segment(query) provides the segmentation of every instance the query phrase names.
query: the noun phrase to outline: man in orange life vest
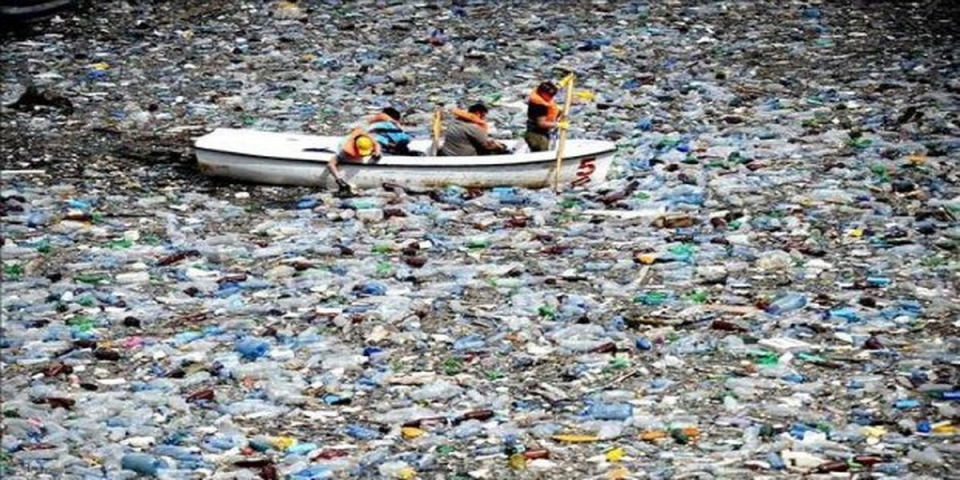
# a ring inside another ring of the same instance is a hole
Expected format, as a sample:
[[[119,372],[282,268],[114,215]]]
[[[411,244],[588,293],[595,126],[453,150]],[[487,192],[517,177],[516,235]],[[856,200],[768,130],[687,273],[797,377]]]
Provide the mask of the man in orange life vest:
[[[553,82],[547,81],[539,84],[530,95],[528,101],[528,113],[527,128],[524,138],[532,153],[550,150],[550,133],[557,128],[564,129],[569,128],[569,123],[560,119],[561,109],[555,104],[553,100],[559,89]]]
[[[490,138],[488,134],[489,126],[485,120],[488,110],[485,105],[478,103],[469,107],[467,111],[456,108],[452,110],[455,120],[447,124],[444,135],[444,144],[439,153],[440,156],[471,156],[497,154],[505,153],[507,149],[505,145]]]
[[[339,162],[358,163],[363,163],[365,159],[369,157],[373,161],[379,160],[381,155],[381,148],[377,141],[368,133],[360,128],[356,128],[342,141],[335,156],[328,162],[328,166],[335,179],[341,193],[352,193],[352,187],[341,177],[338,167]]]

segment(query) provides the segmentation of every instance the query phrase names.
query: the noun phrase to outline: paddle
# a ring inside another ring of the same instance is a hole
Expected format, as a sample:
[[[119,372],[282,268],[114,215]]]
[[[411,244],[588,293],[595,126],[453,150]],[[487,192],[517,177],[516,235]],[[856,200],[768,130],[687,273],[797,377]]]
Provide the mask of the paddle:
[[[433,113],[432,126],[432,144],[429,152],[429,156],[435,156],[438,154],[441,131],[442,109],[438,109]]]
[[[321,147],[317,148],[313,147],[309,147],[302,150],[305,152],[310,152],[331,153],[335,153],[334,150],[333,150],[326,148]]]
[[[564,120],[568,121],[573,98],[575,74],[570,73],[560,81],[560,87],[566,89],[565,100],[565,104],[559,120]],[[567,134],[567,129],[560,129],[557,149],[556,166],[554,176],[554,192],[559,194],[560,173]]]

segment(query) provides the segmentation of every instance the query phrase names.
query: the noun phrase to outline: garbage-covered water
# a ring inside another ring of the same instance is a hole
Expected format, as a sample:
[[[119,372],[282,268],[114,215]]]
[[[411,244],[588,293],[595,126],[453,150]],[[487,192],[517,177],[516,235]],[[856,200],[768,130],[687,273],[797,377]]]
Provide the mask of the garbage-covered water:
[[[950,478],[958,468],[960,157],[955,9],[945,2],[599,2],[99,2],[3,41],[2,330],[2,473],[15,477],[72,478],[737,478],[810,474]],[[540,79],[579,74],[570,137],[616,140],[615,171],[600,188],[561,192],[516,189],[411,191],[388,186],[347,200],[309,189],[237,184],[200,176],[193,163],[191,140],[217,126],[342,135],[365,116],[389,104],[407,113],[413,134],[426,138],[433,108],[487,101],[498,137],[518,138],[524,132],[524,97]]]

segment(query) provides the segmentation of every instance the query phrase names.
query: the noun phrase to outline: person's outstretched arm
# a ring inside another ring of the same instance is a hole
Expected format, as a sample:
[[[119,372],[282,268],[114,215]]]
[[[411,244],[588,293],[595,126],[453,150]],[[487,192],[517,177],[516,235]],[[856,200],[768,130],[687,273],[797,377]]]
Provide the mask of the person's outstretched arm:
[[[339,172],[338,165],[338,159],[339,155],[335,154],[328,162],[328,167],[336,180],[341,181],[342,179]]]

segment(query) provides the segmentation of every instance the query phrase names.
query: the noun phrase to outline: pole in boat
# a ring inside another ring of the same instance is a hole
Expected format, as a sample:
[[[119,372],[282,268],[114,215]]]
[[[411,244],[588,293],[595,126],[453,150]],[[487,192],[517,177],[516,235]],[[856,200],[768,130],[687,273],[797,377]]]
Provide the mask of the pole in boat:
[[[574,89],[574,84],[575,74],[571,73],[562,79],[559,86],[566,89],[565,102],[561,115],[561,120],[569,121],[570,112]],[[554,189],[555,193],[559,193],[560,175],[561,168],[567,133],[567,129],[560,129],[557,149],[556,166],[554,174]]]
[[[438,153],[440,142],[441,131],[442,109],[436,109],[433,114],[432,123],[432,143],[429,155],[434,156],[438,155]]]

